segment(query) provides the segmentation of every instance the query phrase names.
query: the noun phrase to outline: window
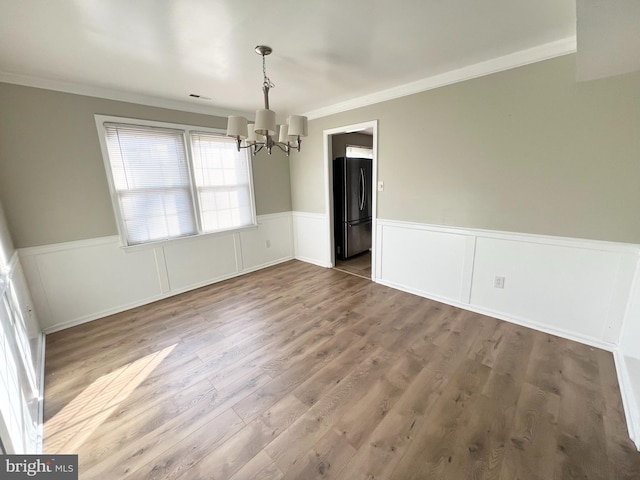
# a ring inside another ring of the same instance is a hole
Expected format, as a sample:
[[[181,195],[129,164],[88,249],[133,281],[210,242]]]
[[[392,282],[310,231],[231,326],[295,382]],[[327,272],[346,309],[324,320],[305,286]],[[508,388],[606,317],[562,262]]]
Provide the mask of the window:
[[[129,120],[125,124],[113,120],[123,120],[96,115],[116,215],[124,244],[130,246],[234,229],[255,224],[255,213],[249,156],[246,150],[238,152],[234,140],[226,137],[221,132],[202,128]]]
[[[346,158],[364,158],[373,159],[373,149],[370,147],[357,146],[353,146],[347,145],[346,148]]]
[[[245,165],[247,161],[247,154],[238,154],[235,140],[230,138],[223,138],[205,133],[193,133],[191,138],[194,161],[194,172],[195,180],[202,218],[203,230],[207,233],[242,225],[248,225],[253,223],[250,180],[248,170]]]

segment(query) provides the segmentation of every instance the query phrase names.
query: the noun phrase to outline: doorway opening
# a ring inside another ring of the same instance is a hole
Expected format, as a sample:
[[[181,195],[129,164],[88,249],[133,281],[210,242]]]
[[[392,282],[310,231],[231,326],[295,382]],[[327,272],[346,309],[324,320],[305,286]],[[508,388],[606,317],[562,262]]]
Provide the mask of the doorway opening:
[[[375,280],[376,195],[377,169],[377,120],[325,131],[326,192],[331,251],[331,265],[335,268],[347,273],[370,279]]]

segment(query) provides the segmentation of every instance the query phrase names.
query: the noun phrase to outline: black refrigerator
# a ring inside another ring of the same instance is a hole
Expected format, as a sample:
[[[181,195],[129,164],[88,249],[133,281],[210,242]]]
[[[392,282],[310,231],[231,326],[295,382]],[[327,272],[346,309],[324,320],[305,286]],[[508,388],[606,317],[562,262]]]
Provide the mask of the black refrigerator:
[[[334,222],[334,233],[336,257],[342,261],[371,249],[372,229],[372,209],[371,205],[372,193],[372,160],[364,158],[349,158],[341,157],[333,161]]]

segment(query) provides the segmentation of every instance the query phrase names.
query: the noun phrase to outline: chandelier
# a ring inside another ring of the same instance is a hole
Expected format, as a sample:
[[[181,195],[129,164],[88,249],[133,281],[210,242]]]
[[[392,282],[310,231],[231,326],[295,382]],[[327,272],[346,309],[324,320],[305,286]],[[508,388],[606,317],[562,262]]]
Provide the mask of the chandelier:
[[[238,152],[243,148],[249,148],[253,156],[264,148],[270,155],[274,146],[279,147],[288,157],[292,148],[300,152],[301,137],[307,136],[307,117],[298,115],[292,115],[287,118],[287,123],[282,125],[276,125],[276,112],[269,109],[269,89],[276,87],[267,76],[265,57],[273,52],[271,47],[260,45],[255,48],[256,53],[262,56],[263,78],[264,109],[256,110],[255,123],[249,123],[245,117],[239,116],[228,116],[227,135],[236,138]],[[277,130],[278,134],[278,141],[273,140]]]

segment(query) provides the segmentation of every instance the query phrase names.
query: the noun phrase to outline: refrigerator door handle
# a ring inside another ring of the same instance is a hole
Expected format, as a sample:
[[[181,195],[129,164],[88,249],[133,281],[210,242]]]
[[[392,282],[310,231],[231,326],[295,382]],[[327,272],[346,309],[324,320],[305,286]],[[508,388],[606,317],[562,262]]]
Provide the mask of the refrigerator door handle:
[[[360,194],[360,211],[364,210],[366,196],[365,191],[366,186],[365,183],[365,177],[364,170],[361,166],[360,171],[360,181],[361,179],[360,185],[361,189]]]

